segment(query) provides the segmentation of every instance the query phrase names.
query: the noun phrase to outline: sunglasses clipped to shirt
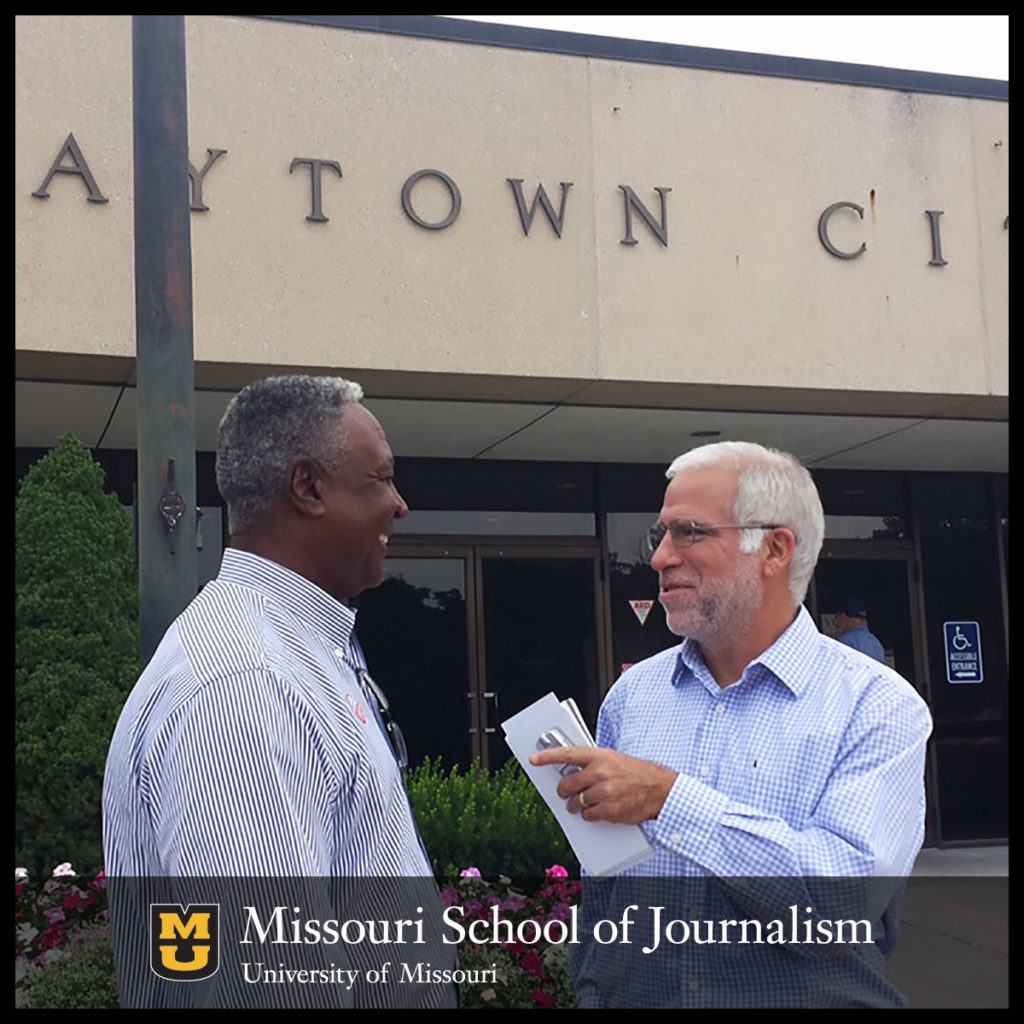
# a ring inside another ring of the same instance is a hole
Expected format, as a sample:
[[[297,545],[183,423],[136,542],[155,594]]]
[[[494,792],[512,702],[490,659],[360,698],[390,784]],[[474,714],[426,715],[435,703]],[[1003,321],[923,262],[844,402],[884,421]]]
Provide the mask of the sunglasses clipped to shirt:
[[[364,668],[356,666],[355,671],[361,685],[368,698],[372,696],[374,700],[399,769],[404,774],[408,767],[408,753],[406,743],[400,727],[391,715],[389,702],[383,691]]]
[[[714,536],[718,530],[735,529],[749,529],[770,530],[779,528],[779,524],[769,524],[757,523],[716,525],[702,524],[692,521],[675,521],[667,524],[657,523],[650,527],[646,535],[647,553],[649,558],[653,556],[662,542],[666,534],[670,535],[673,545],[680,548],[691,546],[701,538]]]

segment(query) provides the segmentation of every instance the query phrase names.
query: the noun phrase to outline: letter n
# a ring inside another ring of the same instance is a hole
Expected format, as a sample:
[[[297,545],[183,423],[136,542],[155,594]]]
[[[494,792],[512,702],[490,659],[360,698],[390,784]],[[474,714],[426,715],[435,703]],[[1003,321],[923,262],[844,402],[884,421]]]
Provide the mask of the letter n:
[[[664,246],[668,247],[666,195],[672,189],[665,187],[655,187],[655,191],[659,194],[661,218],[659,223],[629,186],[619,185],[620,190],[624,193],[625,201],[625,224],[626,234],[619,244],[628,245],[635,245],[639,242],[632,234],[632,210],[636,211]]]

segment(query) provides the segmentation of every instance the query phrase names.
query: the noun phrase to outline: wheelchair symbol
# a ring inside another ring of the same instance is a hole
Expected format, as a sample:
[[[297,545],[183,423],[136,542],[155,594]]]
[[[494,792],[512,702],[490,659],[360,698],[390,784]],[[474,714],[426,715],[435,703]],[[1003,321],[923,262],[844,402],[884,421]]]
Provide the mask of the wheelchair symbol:
[[[951,640],[953,647],[958,651],[962,651],[971,646],[971,642],[969,638],[963,635],[959,625],[956,626],[956,631]]]

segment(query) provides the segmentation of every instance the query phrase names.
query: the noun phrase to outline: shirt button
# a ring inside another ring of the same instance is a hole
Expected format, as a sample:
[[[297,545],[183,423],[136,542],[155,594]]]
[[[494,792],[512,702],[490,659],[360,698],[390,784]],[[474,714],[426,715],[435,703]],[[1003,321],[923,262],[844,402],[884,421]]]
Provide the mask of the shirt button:
[[[718,714],[723,714],[725,711],[725,705],[719,702],[714,711]]]
[[[689,910],[689,914],[691,921],[698,921],[700,913],[699,909],[691,907]]]
[[[691,980],[689,984],[689,990],[695,993],[699,991],[699,982],[696,980]]]
[[[674,834],[671,838],[672,844],[678,846],[682,843],[682,836],[679,834]]]
[[[341,647],[337,647],[333,650],[335,655],[340,658],[345,658],[345,653]]]
[[[700,777],[705,778],[709,777],[710,773],[710,769],[705,766],[700,769]]]

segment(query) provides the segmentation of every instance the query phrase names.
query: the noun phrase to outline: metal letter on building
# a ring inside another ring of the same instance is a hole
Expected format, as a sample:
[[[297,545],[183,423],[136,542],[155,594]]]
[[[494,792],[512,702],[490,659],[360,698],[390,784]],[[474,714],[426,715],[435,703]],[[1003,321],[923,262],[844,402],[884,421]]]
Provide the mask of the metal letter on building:
[[[203,179],[214,163],[228,151],[225,150],[207,148],[208,159],[201,170],[197,170],[189,160],[188,165],[188,171],[191,188],[191,196],[190,209],[199,212],[209,211],[209,207],[203,204],[202,189]]]
[[[660,224],[656,221],[651,213],[635,194],[631,187],[620,185],[619,189],[624,193],[625,205],[626,235],[619,244],[628,245],[635,245],[639,242],[632,234],[632,209],[635,209],[664,246],[668,247],[666,194],[673,189],[666,187],[655,187],[655,191],[659,194],[661,214]]]
[[[312,188],[312,211],[305,219],[314,222],[326,222],[330,219],[322,213],[322,167],[329,167],[336,171],[338,177],[342,178],[342,170],[338,162],[311,158],[294,158],[291,163],[289,173],[293,172],[296,166],[304,164],[310,165]]]
[[[853,209],[863,221],[864,211],[862,207],[852,202],[842,201],[830,205],[820,215],[818,223],[818,236],[821,243],[826,250],[835,257],[843,259],[852,259],[856,258],[866,251],[866,244],[862,243],[856,252],[848,252],[838,249],[831,241],[828,234],[828,223],[834,213],[838,210],[844,208]]]
[[[457,218],[461,210],[461,194],[455,182],[448,176],[440,171],[432,169],[422,169],[409,176],[403,185],[401,192],[401,201],[402,207],[407,216],[415,223],[424,228],[431,230],[439,230],[449,227]],[[448,215],[439,222],[429,222],[420,217],[413,208],[411,200],[412,189],[418,181],[427,176],[437,177],[446,187],[450,195],[451,203]]]
[[[542,184],[538,185],[533,202],[527,211],[522,188],[522,179],[507,178],[507,181],[512,188],[524,233],[527,237],[538,205],[542,206],[549,221],[557,237],[561,238],[563,224],[566,207],[568,189],[572,187],[573,182],[560,182],[561,192],[561,200],[559,212],[556,216],[551,202]]]
[[[942,266],[947,265],[947,261],[942,257],[939,223],[939,217],[945,212],[937,210],[926,210],[925,212],[929,219],[930,224],[932,247],[932,257],[928,264],[932,266]]]
[[[80,174],[88,190],[87,201],[98,203],[105,203],[109,200],[102,195],[73,134],[70,132],[39,188],[32,195],[38,198],[49,198],[48,186],[55,173]],[[63,166],[64,155],[70,156],[73,166]]]

